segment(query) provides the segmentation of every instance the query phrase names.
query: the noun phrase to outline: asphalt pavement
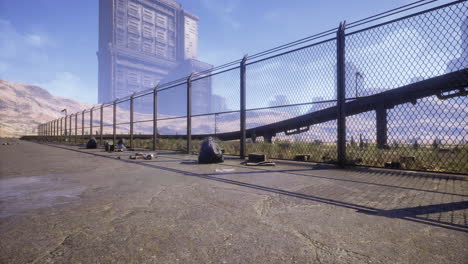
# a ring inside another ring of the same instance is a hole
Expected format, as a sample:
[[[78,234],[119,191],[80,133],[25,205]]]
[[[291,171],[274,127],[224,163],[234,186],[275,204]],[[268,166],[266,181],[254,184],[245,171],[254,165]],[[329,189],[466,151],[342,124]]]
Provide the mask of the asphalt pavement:
[[[82,147],[56,144],[42,144],[12,139],[0,139],[0,263],[468,263],[468,180],[462,176],[453,177],[419,172],[403,172],[375,169],[358,168],[342,170],[332,166],[309,163],[279,162],[275,167],[248,167],[241,164],[239,159],[228,157],[224,164],[198,165],[195,156],[159,150],[156,159],[150,160],[132,160],[128,157],[135,152],[107,153],[100,149],[87,150]]]

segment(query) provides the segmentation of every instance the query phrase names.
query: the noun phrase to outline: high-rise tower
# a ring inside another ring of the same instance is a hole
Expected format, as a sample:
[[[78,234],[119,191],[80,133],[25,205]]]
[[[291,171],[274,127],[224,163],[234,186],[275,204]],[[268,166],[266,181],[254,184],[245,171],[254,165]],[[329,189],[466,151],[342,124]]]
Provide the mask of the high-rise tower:
[[[154,87],[157,83],[169,81],[175,78],[180,78],[188,75],[192,72],[199,72],[213,68],[209,64],[196,60],[198,47],[198,17],[182,9],[181,5],[171,0],[99,0],[99,46],[97,54],[99,65],[99,84],[98,99],[99,103],[110,102],[116,98],[120,98],[136,92]],[[193,93],[203,93],[202,98],[206,98],[206,102],[193,102],[193,108],[209,107],[211,98],[211,81]]]

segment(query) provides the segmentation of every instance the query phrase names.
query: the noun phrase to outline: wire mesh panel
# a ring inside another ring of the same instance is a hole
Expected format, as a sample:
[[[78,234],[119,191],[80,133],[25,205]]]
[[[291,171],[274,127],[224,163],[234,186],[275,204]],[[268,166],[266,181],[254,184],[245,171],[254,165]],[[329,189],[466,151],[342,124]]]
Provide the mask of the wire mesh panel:
[[[152,148],[152,140],[150,136],[153,134],[153,101],[154,97],[153,90],[144,94],[135,96],[133,99],[133,110],[134,108],[133,117],[133,132],[134,138],[136,138],[133,142],[134,147],[141,148]],[[145,138],[141,138],[142,136],[146,136]]]
[[[198,135],[215,134],[215,129],[218,124],[217,123],[216,125],[215,114],[210,115],[194,116],[192,118],[192,135]]]
[[[157,103],[158,107],[157,116],[157,134],[164,135],[174,136],[187,134],[187,120],[186,116],[187,112],[187,83],[183,83],[157,92]],[[158,140],[158,148],[170,150],[182,150],[187,147],[184,139],[161,139]]]
[[[133,122],[152,121],[153,119],[153,92],[150,93],[142,96],[138,96],[133,99],[134,110],[133,117]]]
[[[187,85],[188,84],[184,83],[179,85],[158,91],[157,95],[158,105],[158,118],[170,118],[177,117],[186,116],[187,112]]]
[[[88,109],[84,111],[84,116],[82,116],[82,122],[85,122],[83,123],[82,124],[82,128],[83,134],[86,138],[89,135],[90,121],[89,109]]]
[[[247,63],[247,115],[246,127],[252,130],[251,141],[247,147],[249,152],[268,152],[271,157],[278,158],[292,158],[298,154],[308,154],[316,161],[324,161],[323,157],[336,157],[328,153],[330,147],[336,149],[336,130],[325,129],[331,124],[322,125],[306,118],[313,113],[324,108],[333,108],[336,104],[335,72],[336,66],[336,40],[328,40],[307,47],[284,54],[255,62]],[[272,125],[269,131],[259,132],[264,125]],[[316,148],[324,142],[331,146],[326,148],[322,147]],[[302,117],[302,121],[291,121],[292,119]],[[289,125],[285,125],[279,121],[288,121]],[[331,115],[331,120],[337,117]]]
[[[103,108],[103,135],[112,135],[113,113],[113,105],[111,104],[105,104]]]
[[[186,117],[178,117],[174,118],[164,119],[159,119],[158,122],[158,133],[162,135],[186,135],[187,129],[187,121]]]
[[[468,3],[465,1],[387,23],[380,26],[351,33],[346,36],[346,95],[350,106],[366,102],[372,105],[368,110],[347,118],[348,158],[362,165],[409,169],[468,173],[467,158],[466,131],[468,118],[466,90],[466,69],[468,65],[468,19],[466,15]]]
[[[200,77],[197,76],[192,82],[192,114],[195,115],[240,110],[240,91],[239,82],[240,72],[239,67],[212,75]]]
[[[99,137],[100,133],[100,106],[94,106],[93,109],[92,118],[93,116],[92,123],[92,127],[93,127],[92,131],[92,135],[97,138]]]
[[[163,119],[158,120],[158,132],[160,135],[171,136],[181,136],[186,135],[187,129],[187,121],[186,117],[175,117],[177,118]],[[170,139],[164,138],[160,138],[158,141],[158,148],[160,149],[181,151],[186,149],[186,140],[178,137],[174,137]]]

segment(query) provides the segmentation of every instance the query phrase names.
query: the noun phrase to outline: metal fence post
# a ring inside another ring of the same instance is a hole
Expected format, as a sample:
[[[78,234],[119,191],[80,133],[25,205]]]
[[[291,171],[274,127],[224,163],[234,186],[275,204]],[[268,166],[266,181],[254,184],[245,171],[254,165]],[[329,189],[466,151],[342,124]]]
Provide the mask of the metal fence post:
[[[68,140],[68,116],[66,115],[64,119],[64,140],[67,144]]]
[[[56,136],[55,140],[58,141],[59,141],[59,122],[57,118],[55,121]]]
[[[377,136],[377,148],[380,149],[385,149],[387,146],[387,110],[383,102],[377,107],[376,112],[376,126]]]
[[[78,121],[77,123],[78,113],[75,113],[75,128],[74,141],[76,145],[77,143],[77,127]]]
[[[134,111],[134,97],[135,93],[133,93],[130,98],[130,148],[134,148],[133,139],[133,129]]]
[[[69,124],[70,122],[69,127],[69,132],[68,139],[70,144],[71,144],[72,136],[72,119],[73,115],[71,114],[69,117]]]
[[[84,119],[85,115],[85,111],[86,110],[82,111],[82,131],[81,140],[84,140],[84,130],[85,120],[84,122],[85,118]]]
[[[67,142],[68,133],[67,126],[67,120],[68,122],[67,118],[67,115],[65,115],[64,120],[64,141]]]
[[[153,143],[153,151],[157,150],[156,149],[157,135],[157,90],[159,87],[159,83],[153,90]]]
[[[345,22],[341,22],[338,29],[337,34],[337,108],[338,112],[337,119],[337,150],[338,162],[339,166],[344,167],[346,163],[346,124],[345,101],[345,76],[346,72],[345,65]]]
[[[246,155],[246,67],[247,55],[245,55],[242,60],[240,64],[240,130],[241,134],[240,139],[240,159],[244,159]]]
[[[193,73],[191,73],[187,80],[187,153],[190,154],[191,149],[192,145],[191,138],[191,127],[192,99],[192,83]]]
[[[63,139],[63,118],[64,117],[60,118],[60,137],[59,141],[61,142]]]
[[[99,143],[102,147],[103,135],[103,110],[104,104],[102,104],[100,108],[100,143]]]
[[[116,145],[116,104],[118,99],[116,99],[115,101],[114,99],[113,106],[113,143],[115,147]]]
[[[94,137],[93,136],[93,108],[94,108],[93,106],[90,110],[90,138]]]

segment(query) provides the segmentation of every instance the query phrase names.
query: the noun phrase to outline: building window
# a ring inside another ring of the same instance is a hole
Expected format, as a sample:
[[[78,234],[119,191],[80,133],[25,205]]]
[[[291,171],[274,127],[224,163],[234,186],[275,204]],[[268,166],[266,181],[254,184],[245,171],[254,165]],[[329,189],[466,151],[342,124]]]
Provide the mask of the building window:
[[[128,48],[138,51],[140,50],[140,39],[138,38],[129,36],[128,39]]]
[[[173,47],[168,47],[167,57],[170,59],[175,59],[175,48]]]
[[[161,57],[166,57],[166,47],[164,45],[158,44],[156,46],[156,54]]]
[[[154,36],[153,31],[153,27],[150,25],[143,25],[143,37],[146,38],[151,38],[151,40]]]
[[[123,69],[119,67],[116,72],[116,76],[115,77],[117,82],[122,83],[120,82],[124,82],[125,78],[125,73],[124,69]]]
[[[129,15],[139,19],[140,17],[140,7],[137,3],[129,2],[128,3],[128,13]]]
[[[151,76],[145,75],[143,77],[143,81],[142,83],[144,87],[152,87],[153,85],[152,79]]]
[[[128,32],[136,35],[140,35],[140,22],[132,19],[129,19],[128,22]]]
[[[142,46],[142,50],[147,53],[153,53],[153,43],[151,42],[144,41]]]
[[[116,34],[116,42],[118,46],[125,46],[125,36],[123,32],[121,32],[117,31]]]
[[[125,0],[118,0],[117,3],[117,10],[120,14],[121,13],[125,14],[126,6],[127,6]]]
[[[167,36],[166,31],[159,29],[157,29],[156,33],[156,37],[157,41],[161,43],[165,43],[167,42],[167,38],[166,38]]]
[[[138,85],[140,83],[139,80],[139,75],[138,73],[133,71],[129,71],[127,75],[127,83],[131,85]]]
[[[175,36],[174,32],[168,32],[168,45],[173,46],[175,46]]]
[[[143,8],[143,21],[148,22],[146,23],[154,24],[154,12],[145,8]]]
[[[125,31],[125,21],[123,17],[124,16],[117,16],[116,19],[116,24],[117,28],[124,29]]]
[[[158,13],[157,15],[156,13],[156,25],[159,27],[166,29],[167,27],[167,17],[163,15]]]
[[[167,19],[168,30],[174,31],[174,19],[170,17]]]

